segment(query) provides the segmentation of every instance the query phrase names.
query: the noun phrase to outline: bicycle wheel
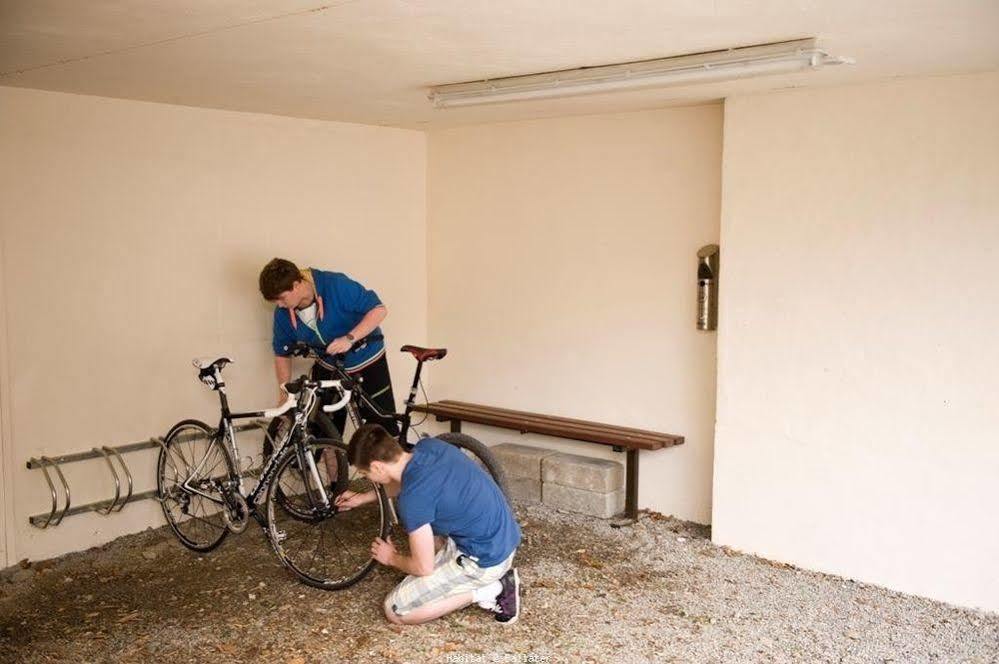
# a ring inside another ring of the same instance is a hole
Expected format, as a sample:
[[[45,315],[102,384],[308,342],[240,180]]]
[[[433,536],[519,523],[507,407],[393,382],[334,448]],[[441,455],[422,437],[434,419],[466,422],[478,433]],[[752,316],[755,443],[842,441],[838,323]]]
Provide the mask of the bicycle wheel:
[[[329,466],[321,461],[315,464],[319,477],[318,485],[308,466],[306,454],[322,459],[327,453],[346,460],[346,448],[339,440],[317,439],[311,438],[289,449],[278,462],[276,473],[267,493],[268,534],[275,552],[284,565],[302,581],[314,587],[330,590],[345,588],[357,582],[373,568],[375,562],[370,556],[370,544],[377,537],[385,537],[388,530],[389,507],[382,487],[359,475],[350,467],[341,478],[330,478]],[[375,491],[376,501],[344,512],[322,506],[320,484],[331,502],[346,489],[360,493]]]
[[[320,412],[308,424],[310,432],[314,437],[332,441],[338,445],[325,451],[318,450],[315,454],[314,459],[326,466],[326,477],[337,478],[329,488],[337,495],[343,492],[347,478],[347,473],[340,474],[336,469],[340,467],[346,468],[348,464],[346,450],[339,433],[335,428],[332,422],[325,414]],[[264,465],[273,453],[272,439],[275,444],[281,444],[292,425],[292,418],[282,416],[271,420],[263,447]],[[310,520],[314,515],[309,511],[303,512],[298,509],[301,501],[287,500],[279,483],[276,488],[276,499],[281,507],[292,517],[303,520]],[[291,461],[294,468],[298,469],[298,458]]]
[[[473,437],[460,433],[449,432],[440,434],[435,437],[457,447],[477,464],[481,468],[490,475],[509,502],[509,494],[506,483],[505,472],[500,464],[488,447]]]
[[[217,485],[235,476],[235,470],[231,459],[216,431],[198,420],[184,420],[173,426],[165,438],[164,447],[160,449],[157,467],[157,495],[167,521],[175,535],[185,547],[202,553],[217,548],[229,532],[224,517],[224,501]]]

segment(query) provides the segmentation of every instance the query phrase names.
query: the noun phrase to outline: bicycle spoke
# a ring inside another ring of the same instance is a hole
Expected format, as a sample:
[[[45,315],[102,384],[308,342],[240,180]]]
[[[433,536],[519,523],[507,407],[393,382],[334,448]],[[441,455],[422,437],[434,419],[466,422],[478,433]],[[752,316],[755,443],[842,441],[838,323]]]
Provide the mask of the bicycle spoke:
[[[319,552],[322,548],[323,538],[323,531],[321,527],[317,528],[318,532],[316,546],[313,550],[312,558],[311,559],[309,569],[311,570],[315,563],[315,559]]]
[[[308,543],[308,534],[303,539],[302,543],[298,545],[298,547],[295,551],[296,558],[302,551]],[[303,526],[298,529],[299,534],[306,533],[308,532],[309,528],[308,526]],[[288,539],[291,539],[290,535]]]
[[[193,449],[196,444],[197,439],[193,439],[189,441],[184,441],[178,440],[175,447],[179,456],[187,469],[188,474],[194,469],[194,456]],[[191,458],[190,462],[185,454],[185,446],[190,443]]]
[[[191,519],[195,521],[203,524],[215,529],[225,529],[225,526],[221,526],[199,517],[195,515],[191,515]]]
[[[173,460],[172,455],[168,452],[164,454],[164,459],[166,463],[168,463],[173,470],[175,480],[180,474],[180,472]]]
[[[352,548],[344,543],[337,530],[333,530],[333,534],[340,546],[341,550],[349,550]]]
[[[212,456],[213,463],[209,466],[206,466],[201,475],[207,478],[213,477],[215,471],[218,467],[220,463],[223,463],[223,459],[218,450],[219,445],[212,445],[210,449]],[[208,459],[208,453],[206,453],[205,459]]]

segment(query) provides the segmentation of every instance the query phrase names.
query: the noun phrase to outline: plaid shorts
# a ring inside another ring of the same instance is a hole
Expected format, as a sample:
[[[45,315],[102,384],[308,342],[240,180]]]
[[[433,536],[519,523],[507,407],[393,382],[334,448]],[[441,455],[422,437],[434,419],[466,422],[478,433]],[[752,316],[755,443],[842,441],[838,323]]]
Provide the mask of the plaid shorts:
[[[436,555],[434,563],[434,571],[428,576],[408,576],[391,591],[386,602],[396,614],[402,616],[424,605],[449,597],[478,589],[500,579],[511,568],[515,552],[502,562],[494,566],[483,568],[479,567],[476,559],[460,552],[452,539],[448,538],[446,543]]]

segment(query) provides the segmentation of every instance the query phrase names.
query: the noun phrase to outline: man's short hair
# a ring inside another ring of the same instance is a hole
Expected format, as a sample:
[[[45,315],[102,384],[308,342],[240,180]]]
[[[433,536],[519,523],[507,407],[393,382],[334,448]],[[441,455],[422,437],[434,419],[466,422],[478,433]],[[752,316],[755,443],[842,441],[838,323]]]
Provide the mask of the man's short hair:
[[[290,261],[280,258],[274,258],[264,266],[259,277],[259,285],[260,291],[264,298],[269,301],[275,300],[283,293],[292,289],[295,282],[303,278],[302,274],[298,267]]]
[[[351,465],[363,471],[369,470],[372,461],[380,461],[386,463],[392,463],[400,457],[403,451],[398,441],[394,438],[379,424],[369,423],[358,428],[351,438],[348,448],[348,455]]]

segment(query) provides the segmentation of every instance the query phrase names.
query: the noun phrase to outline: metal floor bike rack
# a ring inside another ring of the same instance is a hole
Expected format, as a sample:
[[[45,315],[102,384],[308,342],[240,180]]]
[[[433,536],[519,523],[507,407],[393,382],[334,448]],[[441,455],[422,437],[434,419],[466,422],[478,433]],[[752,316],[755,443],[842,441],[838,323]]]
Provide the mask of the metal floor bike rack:
[[[165,449],[165,438],[154,437],[147,440],[114,447],[105,446],[93,448],[89,451],[53,457],[44,456],[30,458],[26,465],[28,469],[41,469],[51,494],[52,506],[50,512],[29,516],[30,525],[42,529],[59,525],[64,517],[89,512],[95,512],[104,515],[120,512],[129,502],[156,497],[158,492],[154,489],[135,494],[132,475],[121,454],[160,447]],[[60,464],[101,458],[105,460],[114,481],[114,497],[108,501],[102,501],[71,507],[70,487],[61,469]],[[236,432],[259,428],[263,429],[266,436],[269,420],[255,420],[249,423],[233,427]],[[58,492],[49,471],[53,468],[63,489],[63,507],[59,508]],[[116,460],[127,484],[127,490],[122,497],[122,478],[111,459]],[[191,434],[179,437],[178,441],[191,440],[197,436]],[[251,471],[243,475],[253,475]]]

